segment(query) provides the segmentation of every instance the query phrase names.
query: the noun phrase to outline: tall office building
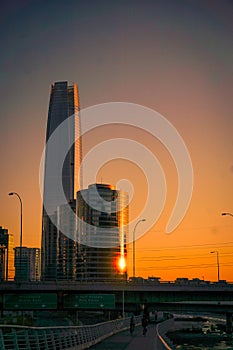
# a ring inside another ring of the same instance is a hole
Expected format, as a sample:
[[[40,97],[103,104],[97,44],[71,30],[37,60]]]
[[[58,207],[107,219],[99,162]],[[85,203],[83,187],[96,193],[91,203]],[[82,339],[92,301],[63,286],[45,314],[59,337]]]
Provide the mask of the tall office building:
[[[88,189],[81,190],[77,194],[77,214],[79,221],[77,233],[78,235],[78,249],[77,272],[77,280],[84,281],[112,281],[121,279],[125,279],[127,275],[125,263],[127,254],[126,247],[126,240],[128,233],[127,229],[128,219],[128,193],[118,190],[116,190],[114,186],[106,184],[94,184],[88,186]]]
[[[62,226],[63,232],[69,232],[72,237],[76,238],[76,221],[71,217],[74,212],[75,215],[76,205],[76,201],[74,200],[69,202],[70,207],[73,211],[69,211],[67,206],[59,206],[57,212],[57,230],[58,234],[57,239],[57,280],[76,280],[76,270],[77,248],[77,244],[76,239],[72,239],[66,236],[59,230],[61,224],[62,222]]]
[[[73,203],[77,192],[82,186],[82,177],[79,178],[79,173],[82,156],[81,138],[77,138],[80,134],[79,97],[77,84],[70,85],[66,82],[61,82],[55,82],[51,87],[46,138],[46,146],[44,176],[44,203],[46,203],[46,210],[43,205],[42,224],[42,242],[41,246],[42,274],[42,279],[45,280],[63,279],[63,270],[67,275],[67,269],[63,266],[59,268],[59,262],[61,262],[61,257],[68,253],[67,246],[69,246],[69,250],[73,255],[72,241],[67,236],[70,236],[70,232],[66,236],[66,232],[61,233],[57,227],[61,218],[61,212],[64,205],[64,200],[56,189],[59,181],[60,157],[59,151],[55,155],[51,145],[48,142],[54,131],[64,122],[68,122],[62,130],[59,147],[65,147],[68,141],[72,140],[72,145],[65,158],[62,169],[62,185],[67,203]],[[73,260],[68,257],[68,261]],[[62,215],[64,220],[64,212]],[[68,272],[67,279],[70,274]]]
[[[14,245],[13,239],[13,235],[9,233],[8,234],[8,229],[2,228],[0,225],[0,281],[9,280],[13,280],[14,278],[15,273],[14,264],[14,258],[13,243]]]
[[[15,270],[15,280],[18,281],[39,281],[40,279],[40,248],[16,247],[14,248],[15,254],[14,260]],[[20,251],[21,249],[21,253],[20,255]]]

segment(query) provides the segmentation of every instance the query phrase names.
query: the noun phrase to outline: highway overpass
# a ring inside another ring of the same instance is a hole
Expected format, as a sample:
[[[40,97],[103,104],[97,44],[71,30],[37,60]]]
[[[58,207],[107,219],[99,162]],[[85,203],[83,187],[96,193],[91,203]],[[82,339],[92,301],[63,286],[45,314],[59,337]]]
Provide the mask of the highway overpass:
[[[0,307],[4,308],[4,298],[8,295],[32,295],[40,294],[46,296],[50,296],[51,302],[53,301],[53,308],[62,309],[67,307],[66,299],[71,301],[73,296],[81,295],[90,294],[96,295],[101,294],[109,294],[114,295],[116,308],[121,308],[124,298],[125,310],[130,311],[140,309],[145,304],[152,308],[168,308],[170,303],[174,303],[176,308],[184,308],[184,306],[191,309],[195,304],[197,308],[202,307],[211,308],[218,312],[225,312],[227,309],[233,312],[233,284],[220,285],[214,284],[203,286],[178,285],[168,283],[155,285],[151,284],[134,284],[126,282],[110,283],[82,283],[61,281],[55,282],[4,282],[0,284]],[[28,304],[27,307],[33,307],[33,304]],[[75,308],[75,303],[72,307]]]
[[[0,284],[0,311],[11,310],[65,310],[69,311],[90,310],[99,310],[140,313],[145,307],[149,311],[162,311],[186,313],[188,312],[213,313],[225,314],[229,330],[232,328],[233,300],[233,284],[213,284],[197,286],[183,285],[179,285],[170,283],[150,284],[135,284],[125,281],[116,283],[83,283],[63,281],[55,282],[4,282]]]

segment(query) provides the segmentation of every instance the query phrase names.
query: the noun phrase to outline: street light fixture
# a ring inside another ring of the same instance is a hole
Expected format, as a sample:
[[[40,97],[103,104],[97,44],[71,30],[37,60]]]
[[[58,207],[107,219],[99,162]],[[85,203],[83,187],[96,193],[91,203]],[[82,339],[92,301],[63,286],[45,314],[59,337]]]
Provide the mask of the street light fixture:
[[[223,212],[221,215],[223,216],[228,215],[233,217],[233,214],[229,212]]]
[[[220,279],[220,272],[219,259],[219,255],[218,251],[212,251],[210,252],[211,254],[216,253],[217,261],[218,276],[218,283]]]
[[[135,264],[136,266],[135,261],[135,235],[136,229],[139,223],[141,222],[145,222],[147,220],[145,219],[140,219],[140,221],[139,219],[135,225],[133,232],[133,277],[135,277]]]
[[[22,277],[21,274],[22,251],[22,237],[23,231],[22,233],[23,217],[23,211],[22,200],[19,194],[15,192],[11,192],[7,195],[11,196],[16,195],[18,198],[20,202],[20,253],[19,257],[20,263],[20,277]]]

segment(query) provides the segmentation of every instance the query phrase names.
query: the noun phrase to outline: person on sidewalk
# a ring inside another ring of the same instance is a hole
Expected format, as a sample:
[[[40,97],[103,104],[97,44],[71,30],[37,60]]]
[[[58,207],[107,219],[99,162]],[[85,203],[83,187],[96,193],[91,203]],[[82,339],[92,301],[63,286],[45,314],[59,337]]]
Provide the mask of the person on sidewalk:
[[[130,334],[132,335],[135,328],[135,322],[134,315],[132,315],[130,321]]]
[[[145,336],[147,332],[148,321],[146,317],[144,316],[146,315],[143,315],[142,320],[143,334]]]

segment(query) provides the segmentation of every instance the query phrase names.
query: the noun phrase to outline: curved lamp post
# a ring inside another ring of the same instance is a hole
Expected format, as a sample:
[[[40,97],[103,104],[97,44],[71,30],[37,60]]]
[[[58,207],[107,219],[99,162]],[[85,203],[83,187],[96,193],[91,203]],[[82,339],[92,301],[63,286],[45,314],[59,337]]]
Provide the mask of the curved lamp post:
[[[135,277],[135,235],[136,229],[139,223],[142,222],[146,221],[146,219],[139,219],[135,225],[134,227],[133,234],[133,277]]]
[[[219,261],[218,252],[217,251],[214,251],[210,253],[217,253],[217,259],[218,273],[218,282],[219,280]],[[221,215],[224,216],[229,216],[233,217],[233,214],[229,212],[222,212]]]
[[[218,283],[220,279],[220,272],[219,259],[219,255],[218,251],[212,251],[210,252],[211,254],[216,253],[217,261],[218,276]]]
[[[229,212],[224,212],[220,215],[224,215],[222,216],[228,215],[233,217],[233,214]]]
[[[10,192],[9,195],[10,196],[16,195],[18,198],[20,202],[20,254],[19,258],[20,262],[20,277],[21,275],[21,268],[22,252],[22,233],[23,217],[23,211],[22,200],[19,194],[15,192]]]

